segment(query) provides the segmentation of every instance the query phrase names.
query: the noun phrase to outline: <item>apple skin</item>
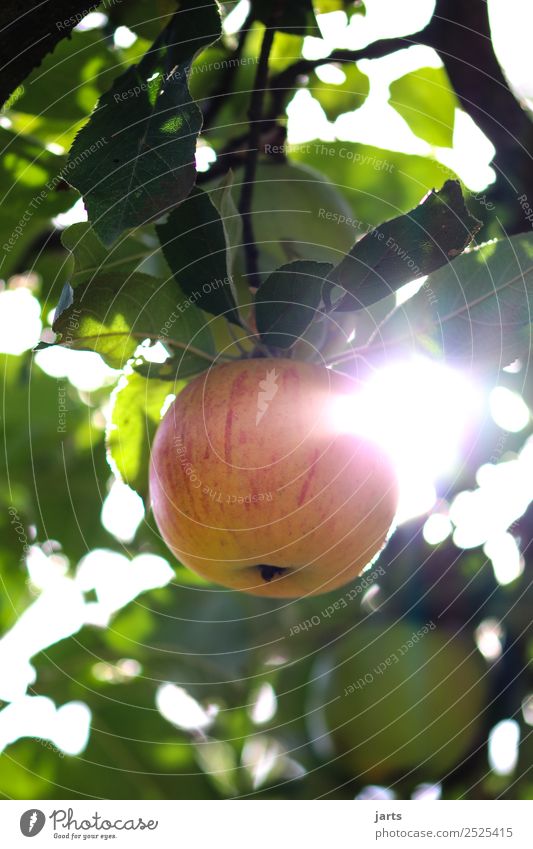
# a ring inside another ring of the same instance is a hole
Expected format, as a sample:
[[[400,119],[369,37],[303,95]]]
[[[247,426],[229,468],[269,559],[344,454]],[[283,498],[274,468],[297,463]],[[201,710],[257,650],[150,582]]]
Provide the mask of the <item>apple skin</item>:
[[[325,749],[321,754],[329,761],[333,756],[347,774],[366,783],[386,784],[407,775],[415,785],[419,779],[440,780],[472,751],[482,737],[483,715],[488,699],[486,667],[470,635],[429,623],[388,621],[374,613],[378,621],[358,624],[337,649],[324,657],[310,677],[318,691],[307,706],[308,718],[318,717],[322,727],[328,728],[328,738],[317,737],[315,747]]]
[[[348,377],[310,363],[280,359],[258,358],[217,366],[196,378],[179,394],[162,421],[153,444],[150,468],[151,505],[159,528],[169,548],[182,563],[214,583],[260,596],[290,598],[329,592],[355,578],[383,547],[396,512],[398,488],[393,462],[378,444],[337,427],[333,413],[336,397],[357,392],[360,384]]]

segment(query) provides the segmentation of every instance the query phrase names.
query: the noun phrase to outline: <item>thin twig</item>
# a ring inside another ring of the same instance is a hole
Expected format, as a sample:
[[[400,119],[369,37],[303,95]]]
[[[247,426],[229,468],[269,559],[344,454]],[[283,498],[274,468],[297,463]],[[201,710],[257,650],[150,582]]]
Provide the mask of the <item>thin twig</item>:
[[[232,92],[235,78],[240,65],[240,61],[246,39],[252,25],[254,18],[253,12],[250,12],[243,24],[238,36],[237,46],[233,54],[230,62],[226,68],[218,88],[210,97],[204,115],[202,131],[204,133],[211,128],[218,114],[225,102],[225,97]]]
[[[331,357],[325,361],[326,365],[333,365],[348,361],[352,359],[359,358],[365,359],[364,354],[373,348],[373,343],[381,332],[383,327],[394,315],[400,309],[396,304],[383,318],[375,327],[365,344],[358,347],[354,347],[347,351]]]
[[[269,86],[271,101],[268,111],[257,123],[257,135],[256,148],[258,147],[261,134],[267,133],[277,126],[278,118],[284,114],[286,103],[300,77],[310,73],[318,66],[334,62],[350,63],[365,59],[380,58],[396,51],[420,43],[416,40],[425,30],[408,37],[385,39],[373,43],[359,50],[335,50],[328,56],[312,60],[301,59],[291,65],[283,71],[272,77]],[[245,159],[251,146],[250,133],[244,133],[232,139],[218,154],[218,160],[208,171],[198,175],[198,183],[204,183],[224,174],[231,168],[238,167]]]
[[[269,57],[275,34],[275,29],[267,26],[264,32],[248,115],[250,121],[249,148],[246,156],[242,190],[239,209],[243,222],[243,236],[246,267],[250,289],[257,289],[259,285],[258,264],[258,250],[255,243],[252,219],[252,203],[258,156],[264,95],[268,82],[268,69]]]

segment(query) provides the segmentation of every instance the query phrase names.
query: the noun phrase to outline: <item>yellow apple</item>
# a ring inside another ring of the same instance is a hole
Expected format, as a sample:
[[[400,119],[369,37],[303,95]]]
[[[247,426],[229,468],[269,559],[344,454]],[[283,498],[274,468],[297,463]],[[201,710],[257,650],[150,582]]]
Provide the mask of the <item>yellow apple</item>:
[[[359,383],[323,367],[304,362],[281,359],[245,359],[213,368],[193,380],[178,396],[165,415],[154,441],[150,469],[150,488],[153,513],[167,545],[182,563],[216,584],[262,596],[293,597],[325,593],[355,578],[383,547],[397,508],[397,480],[391,459],[380,446],[339,426],[337,401],[344,396],[358,393]]]

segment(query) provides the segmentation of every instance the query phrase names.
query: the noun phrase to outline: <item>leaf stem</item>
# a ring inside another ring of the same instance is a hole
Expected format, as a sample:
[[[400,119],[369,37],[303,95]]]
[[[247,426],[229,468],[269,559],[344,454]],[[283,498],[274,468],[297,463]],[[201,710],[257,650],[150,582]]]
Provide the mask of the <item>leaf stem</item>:
[[[263,36],[255,79],[248,114],[250,122],[249,141],[249,146],[245,161],[243,185],[240,201],[239,210],[243,220],[243,234],[246,268],[250,288],[254,290],[259,287],[258,262],[258,250],[255,241],[252,220],[252,205],[254,185],[258,158],[264,95],[268,85],[268,68],[270,52],[273,44],[275,28],[267,26]]]
[[[180,342],[159,334],[152,334],[144,332],[129,332],[128,337],[141,340],[148,339],[155,341],[159,341],[170,347],[192,354],[211,363],[219,361],[230,362],[240,358],[225,355],[213,356],[185,342]],[[96,341],[113,337],[118,337],[126,335],[124,331],[107,331],[102,333],[83,336],[72,340],[66,345],[60,341],[55,344],[61,347],[66,347],[77,350],[76,341],[82,345],[90,341]]]

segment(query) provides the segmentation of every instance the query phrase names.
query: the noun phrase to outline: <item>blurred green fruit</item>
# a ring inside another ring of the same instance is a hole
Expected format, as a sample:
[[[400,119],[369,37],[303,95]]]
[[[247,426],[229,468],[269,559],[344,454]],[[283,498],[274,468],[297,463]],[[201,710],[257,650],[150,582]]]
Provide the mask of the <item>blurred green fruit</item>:
[[[313,169],[304,166],[285,163],[263,162],[258,166],[252,204],[254,236],[259,249],[259,270],[266,274],[283,264],[301,258],[337,264],[361,234],[353,222],[353,212],[344,197],[328,179]],[[243,168],[235,172],[232,194],[237,205],[242,191]],[[238,253],[235,272],[238,276],[244,273],[244,253],[242,249]]]
[[[406,623],[394,624],[389,628],[383,623],[370,625],[360,624],[335,654],[329,655],[326,675],[313,674],[316,682],[314,699],[323,705],[322,716],[332,744],[331,752],[321,751],[331,757],[341,756],[342,767],[365,782],[382,782],[400,777],[414,769],[422,778],[441,779],[470,753],[481,733],[480,720],[486,702],[487,692],[484,664],[473,643],[463,635],[435,628],[434,622],[420,626]]]

